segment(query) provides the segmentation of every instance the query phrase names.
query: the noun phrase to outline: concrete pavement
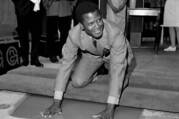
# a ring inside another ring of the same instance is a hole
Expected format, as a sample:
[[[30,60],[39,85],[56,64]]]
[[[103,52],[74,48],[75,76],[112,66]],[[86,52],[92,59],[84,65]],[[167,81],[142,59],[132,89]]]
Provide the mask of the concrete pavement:
[[[13,92],[2,90],[4,91],[0,91],[0,119],[31,119],[37,116],[37,115],[51,104],[52,98],[46,97],[47,96],[32,95],[24,93],[17,92]],[[104,108],[104,104],[88,102],[76,100],[69,100],[65,99],[63,105],[62,104],[63,110],[63,119],[92,119],[91,115],[96,113],[100,111]],[[179,115],[178,113],[174,113],[158,111],[153,110],[141,109],[126,107],[120,106],[116,111],[115,115],[115,119],[179,119]]]

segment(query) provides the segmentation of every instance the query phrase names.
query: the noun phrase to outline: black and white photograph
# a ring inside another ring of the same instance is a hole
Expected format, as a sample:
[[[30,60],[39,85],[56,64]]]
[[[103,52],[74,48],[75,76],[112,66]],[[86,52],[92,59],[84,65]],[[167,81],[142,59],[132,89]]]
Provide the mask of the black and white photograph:
[[[0,0],[0,119],[179,119],[179,50],[179,0]]]

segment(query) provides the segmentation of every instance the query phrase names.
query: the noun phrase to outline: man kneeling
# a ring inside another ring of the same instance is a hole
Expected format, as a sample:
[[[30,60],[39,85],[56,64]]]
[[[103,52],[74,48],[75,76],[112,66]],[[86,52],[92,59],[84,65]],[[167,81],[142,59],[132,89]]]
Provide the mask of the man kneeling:
[[[124,36],[123,32],[121,32],[119,28],[113,23],[102,18],[100,12],[98,8],[94,3],[88,2],[81,2],[77,7],[75,13],[76,17],[79,22],[75,27],[70,30],[67,40],[62,50],[63,54],[63,58],[59,68],[60,68],[56,79],[55,86],[54,100],[52,105],[48,108],[45,111],[42,115],[44,117],[51,117],[58,113],[62,113],[61,105],[63,97],[63,93],[64,93],[68,83],[68,82],[71,77],[72,82],[71,84],[75,87],[83,87],[90,83],[93,79],[92,77],[96,72],[99,67],[105,63],[109,63],[109,73],[110,77],[109,92],[106,107],[103,111],[93,116],[94,118],[105,119],[113,119],[116,105],[118,105],[120,97],[122,92],[123,84],[124,80],[129,78],[129,70],[128,70],[132,60],[134,59],[132,51],[127,40]],[[78,50],[81,50],[81,55],[82,56],[78,57]]]

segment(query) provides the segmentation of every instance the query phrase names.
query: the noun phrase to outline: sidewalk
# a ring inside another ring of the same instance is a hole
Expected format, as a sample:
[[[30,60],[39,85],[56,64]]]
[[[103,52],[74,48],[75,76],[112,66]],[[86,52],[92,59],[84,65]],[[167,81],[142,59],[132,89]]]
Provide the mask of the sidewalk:
[[[4,91],[0,91],[0,119],[31,119],[39,115],[39,113],[43,111],[51,104],[52,98],[42,96],[32,95],[24,93],[16,92]],[[67,100],[65,99],[62,106],[63,110],[63,119],[92,119],[91,116],[92,115],[97,113],[103,109],[104,109],[105,105],[104,104],[88,102],[87,101]],[[131,108],[127,107],[119,106],[121,107],[118,107],[115,113],[115,118],[113,119],[179,119],[179,114],[177,113],[173,113],[157,111],[144,109]]]

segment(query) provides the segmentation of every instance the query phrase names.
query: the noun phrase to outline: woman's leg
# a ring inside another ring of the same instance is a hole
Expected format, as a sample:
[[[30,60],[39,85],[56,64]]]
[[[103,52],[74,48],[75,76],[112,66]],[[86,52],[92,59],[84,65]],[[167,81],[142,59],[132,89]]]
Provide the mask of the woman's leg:
[[[169,35],[171,43],[171,45],[167,48],[163,50],[165,51],[176,51],[176,28],[174,27],[169,27]]]
[[[174,27],[170,27],[169,30],[169,32],[171,44],[172,47],[176,47],[176,43],[175,39],[176,37],[175,32],[175,28]]]
[[[179,46],[179,27],[176,27],[176,30],[177,42]]]
[[[67,16],[65,17],[59,17],[58,27],[60,31],[60,36],[59,49],[58,48],[59,52],[60,53],[58,53],[60,58],[64,57],[62,55],[62,50],[63,46],[65,43],[71,26],[71,16]]]
[[[54,63],[58,62],[58,60],[56,56],[57,56],[58,52],[58,47],[60,46],[57,46],[57,42],[56,42],[58,39],[58,17],[56,16],[48,16],[47,19],[47,41],[48,55],[51,62]]]

